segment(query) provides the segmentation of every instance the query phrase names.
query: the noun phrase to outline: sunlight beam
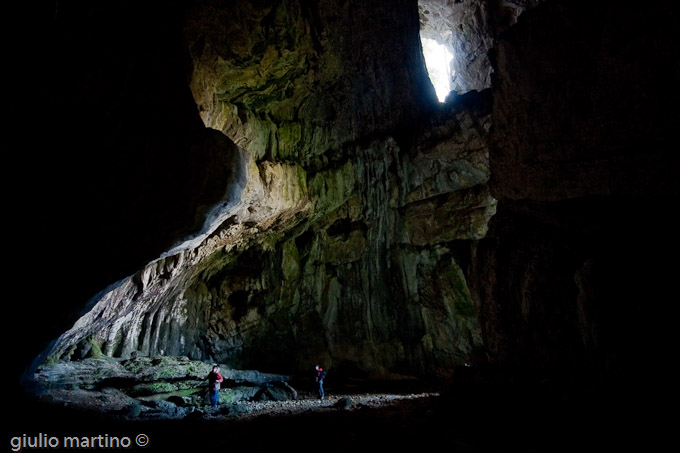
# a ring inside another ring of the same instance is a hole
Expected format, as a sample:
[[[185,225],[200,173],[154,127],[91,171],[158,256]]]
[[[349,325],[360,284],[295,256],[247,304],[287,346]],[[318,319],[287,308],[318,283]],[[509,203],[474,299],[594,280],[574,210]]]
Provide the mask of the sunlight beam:
[[[432,84],[435,90],[439,102],[443,103],[446,97],[451,91],[451,87],[450,82],[453,76],[451,69],[451,63],[453,56],[445,44],[439,44],[435,39],[423,38],[421,35],[421,43],[428,73]]]

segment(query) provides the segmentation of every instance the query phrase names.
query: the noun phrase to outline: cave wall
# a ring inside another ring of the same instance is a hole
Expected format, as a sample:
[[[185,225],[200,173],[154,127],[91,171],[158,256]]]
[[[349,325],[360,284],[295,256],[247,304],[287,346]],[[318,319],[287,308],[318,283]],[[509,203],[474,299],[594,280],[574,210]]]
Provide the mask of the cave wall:
[[[191,65],[181,40],[182,2],[118,2],[103,4],[68,0],[11,6],[6,13],[12,18],[3,31],[3,49],[16,70],[5,72],[6,102],[11,112],[3,129],[3,150],[9,176],[3,180],[7,216],[2,229],[7,238],[6,257],[10,269],[6,281],[11,283],[5,344],[20,343],[10,351],[18,375],[34,358],[81,316],[88,300],[113,283],[134,273],[201,225],[209,208],[220,201],[232,182],[239,159],[238,150],[227,137],[203,126],[186,79]]]
[[[417,4],[411,1],[400,4],[333,2],[316,5],[293,1],[250,4],[208,1],[188,7],[182,35],[190,60],[189,84],[204,124],[229,136],[242,150],[247,181],[227,220],[199,247],[156,260],[96,298],[93,307],[50,349],[50,360],[86,357],[94,340],[106,355],[122,357],[138,354],[181,354],[240,367],[292,371],[303,370],[319,360],[349,375],[422,374],[440,369],[444,375],[482,345],[480,330],[464,272],[471,243],[482,237],[496,205],[488,190],[488,136],[491,107],[489,92],[470,95],[455,105],[437,112],[434,92],[427,79],[418,37]],[[399,51],[383,52],[384,42],[390,42]]]
[[[435,101],[433,89],[428,81],[418,37],[417,2],[403,0],[391,4],[379,2],[369,5],[353,2],[269,1],[240,5],[217,1],[202,2],[189,13],[184,35],[193,65],[190,86],[204,123],[209,127],[221,131],[259,160],[294,162],[318,172],[343,160],[343,146],[379,135],[393,135],[398,126],[419,121]],[[393,51],[383,51],[385,45]]]
[[[53,189],[45,219],[28,227],[32,238],[54,238],[47,249],[39,239],[17,248],[21,269],[49,268],[49,272],[23,272],[15,286],[46,309],[35,317],[28,303],[15,319],[40,322],[29,349],[36,355],[47,341],[66,331],[49,352],[59,359],[86,357],[93,338],[109,356],[180,354],[245,367],[296,372],[320,360],[348,374],[445,374],[464,362],[623,374],[624,365],[651,354],[663,339],[655,327],[664,314],[671,272],[662,263],[677,250],[677,224],[665,215],[677,200],[670,132],[677,119],[669,90],[678,74],[672,32],[678,19],[659,1],[643,13],[607,2],[586,8],[583,2],[547,1],[513,19],[518,22],[496,36],[490,55],[492,88],[470,93],[438,109],[419,50],[417,2],[214,2],[173,3],[171,21],[158,5],[112,15],[95,9],[50,11],[44,41],[58,36],[49,52],[56,77],[39,91],[53,110],[34,152],[38,170],[29,180],[43,193]],[[154,259],[199,223],[206,205],[221,198],[232,180],[236,155],[247,176],[238,203],[216,231],[197,248]],[[81,318],[73,317],[90,295],[119,278],[123,280],[97,297]],[[112,98],[101,96],[102,81],[109,80]],[[89,112],[110,112],[104,121]],[[400,52],[384,52],[385,42]],[[72,150],[55,156],[53,148]],[[132,33],[120,39],[118,29]]]
[[[678,116],[668,89],[678,77],[678,64],[672,53],[678,39],[672,35],[678,19],[664,2],[653,3],[643,10],[610,2],[587,6],[589,13],[583,15],[584,2],[548,2],[521,16],[517,24],[501,35],[494,53],[494,103],[490,144],[491,192],[498,201],[498,210],[477,250],[474,282],[485,282],[484,290],[478,295],[485,342],[493,362],[562,372],[571,378],[621,384],[611,388],[641,388],[653,379],[641,364],[641,360],[664,362],[668,331],[663,326],[670,312],[665,302],[673,291],[668,259],[678,251],[677,220],[663,207],[678,205],[678,180],[672,175],[677,159],[672,131]],[[649,243],[647,232],[653,232],[660,245]]]
[[[480,91],[491,87],[493,70],[489,54],[494,47],[500,34],[514,24],[522,13],[531,9],[540,4],[543,0],[420,0],[418,3],[421,35],[446,45],[452,55],[450,89],[458,93],[465,93],[473,90]]]
[[[273,210],[275,217],[260,222],[242,219],[257,218],[258,206],[246,195],[231,220],[199,248],[157,260],[105,295],[77,324],[60,338],[51,355],[65,360],[86,357],[93,339],[106,355],[117,356],[170,354],[217,361],[236,367],[299,371],[320,360],[341,374],[380,376],[438,371],[444,375],[467,360],[472,351],[483,346],[476,311],[465,277],[472,242],[484,236],[489,218],[495,213],[495,200],[488,195],[485,137],[488,133],[490,107],[489,96],[481,96],[444,123],[437,134],[426,133],[416,155],[403,154],[392,137],[357,148],[344,165],[312,175],[293,178],[288,186],[268,194],[299,193],[300,207],[294,214]],[[459,128],[459,122],[470,124],[463,134]]]

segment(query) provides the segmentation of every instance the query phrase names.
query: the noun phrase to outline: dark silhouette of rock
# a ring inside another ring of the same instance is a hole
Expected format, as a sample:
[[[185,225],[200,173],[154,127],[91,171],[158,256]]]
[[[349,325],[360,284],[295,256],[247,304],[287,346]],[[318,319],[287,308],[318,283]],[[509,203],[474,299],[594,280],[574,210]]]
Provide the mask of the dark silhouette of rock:
[[[351,398],[347,397],[344,397],[340,399],[332,406],[335,408],[342,409],[346,409],[353,405],[353,402]]]

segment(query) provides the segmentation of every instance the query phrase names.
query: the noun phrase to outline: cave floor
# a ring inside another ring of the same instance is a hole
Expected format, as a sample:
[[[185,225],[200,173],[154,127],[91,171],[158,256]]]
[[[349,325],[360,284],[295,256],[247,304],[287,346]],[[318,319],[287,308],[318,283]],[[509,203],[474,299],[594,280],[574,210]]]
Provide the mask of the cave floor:
[[[324,399],[320,399],[314,392],[300,392],[295,400],[273,401],[241,401],[228,405],[221,405],[216,408],[207,406],[200,407],[196,414],[206,420],[224,420],[229,419],[250,420],[262,416],[282,416],[309,413],[323,414],[342,410],[350,412],[361,410],[394,408],[406,400],[435,398],[440,395],[435,392],[369,393],[352,391],[341,389],[342,393],[328,393]],[[177,418],[183,419],[188,416],[172,417],[165,413],[153,412],[147,413],[143,411],[139,415],[132,417],[128,414],[130,399],[121,392],[101,391],[78,389],[61,389],[52,391],[40,397],[42,401],[55,406],[71,407],[78,411],[102,415],[108,415],[117,419],[126,420],[133,418],[143,420],[153,420]],[[228,411],[229,408],[237,408],[236,413]]]
[[[150,443],[142,449],[128,448],[127,451],[227,451],[236,452],[279,451],[353,452],[357,451],[450,452],[536,452],[612,451],[625,446],[627,451],[646,451],[635,447],[652,441],[634,419],[629,419],[623,405],[594,404],[591,395],[584,399],[565,399],[564,395],[510,394],[487,389],[483,392],[464,388],[440,394],[420,388],[360,387],[327,387],[327,400],[319,401],[310,388],[299,391],[297,401],[252,403],[252,411],[243,417],[227,417],[205,410],[202,417],[188,417],[181,419],[133,419],[117,417],[59,402],[33,398],[17,407],[10,424],[10,433],[42,433],[52,436],[126,436],[134,440],[139,433],[148,436]],[[351,398],[352,403],[347,409],[333,406],[344,397]]]

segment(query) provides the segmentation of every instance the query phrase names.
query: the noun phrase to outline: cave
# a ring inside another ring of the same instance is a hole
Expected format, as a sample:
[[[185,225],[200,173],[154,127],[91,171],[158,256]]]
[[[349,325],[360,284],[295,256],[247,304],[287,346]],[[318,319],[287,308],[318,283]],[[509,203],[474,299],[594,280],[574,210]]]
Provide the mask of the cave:
[[[6,429],[11,451],[64,447],[71,436],[91,447],[129,449],[169,451],[353,451],[556,452],[662,448],[671,423],[659,408],[673,401],[669,375],[679,221],[673,210],[680,198],[676,145],[678,61],[678,10],[670,0],[635,3],[571,0],[246,0],[80,2],[57,0],[17,13],[6,29],[7,92],[5,237],[8,295],[4,304]],[[199,406],[197,384],[213,363],[224,369],[229,418]],[[444,96],[430,82],[423,39],[432,39],[450,52]],[[266,401],[312,402],[315,409],[240,416],[236,398],[266,406]],[[314,366],[325,367],[327,401],[315,399]],[[125,445],[144,432],[150,444]],[[93,397],[98,407],[80,405]]]

